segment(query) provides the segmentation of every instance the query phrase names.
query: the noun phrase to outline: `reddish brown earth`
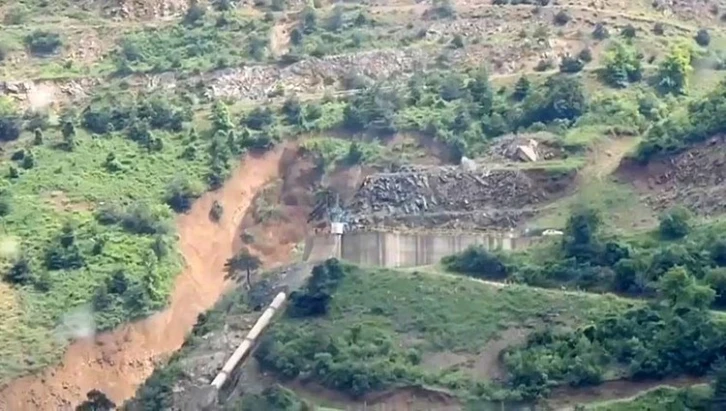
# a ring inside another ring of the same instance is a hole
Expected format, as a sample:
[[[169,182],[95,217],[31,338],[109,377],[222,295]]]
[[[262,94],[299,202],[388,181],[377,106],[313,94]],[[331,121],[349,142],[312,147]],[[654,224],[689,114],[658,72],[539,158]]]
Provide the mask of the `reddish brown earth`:
[[[125,325],[111,332],[98,335],[94,338],[76,341],[69,346],[60,364],[41,373],[15,380],[0,391],[0,410],[70,410],[84,398],[90,389],[100,389],[116,402],[121,403],[132,396],[137,388],[151,373],[158,360],[180,348],[186,335],[195,323],[199,313],[211,307],[228,286],[223,265],[234,253],[240,231],[240,225],[256,192],[270,180],[278,177],[282,147],[258,157],[250,157],[236,170],[222,189],[206,194],[196,202],[188,213],[177,218],[180,249],[186,261],[186,268],[176,279],[169,306],[162,312],[141,321]],[[208,217],[210,208],[215,199],[221,203],[225,211],[220,223],[213,223]],[[261,257],[267,265],[274,264],[273,259],[263,253]],[[273,258],[282,258],[281,253],[275,253]]]

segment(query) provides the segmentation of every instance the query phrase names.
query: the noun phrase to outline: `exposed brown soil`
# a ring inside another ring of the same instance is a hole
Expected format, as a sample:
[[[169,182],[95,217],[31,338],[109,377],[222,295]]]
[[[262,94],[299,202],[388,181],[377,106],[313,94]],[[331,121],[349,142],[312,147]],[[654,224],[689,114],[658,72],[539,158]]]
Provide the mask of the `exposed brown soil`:
[[[676,155],[654,160],[645,165],[641,165],[629,160],[623,162],[616,173],[621,180],[631,183],[643,196],[646,203],[656,210],[661,211],[676,205],[683,205],[700,214],[709,216],[721,214],[726,211],[726,204],[722,200],[726,195],[726,136],[716,136],[703,143],[695,145],[688,150]]]
[[[133,395],[138,385],[149,376],[158,360],[179,348],[194,324],[199,313],[211,307],[228,285],[224,271],[224,264],[233,253],[240,233],[238,224],[246,213],[255,192],[271,179],[276,178],[283,149],[278,149],[258,157],[248,157],[221,190],[206,194],[195,203],[190,212],[177,218],[180,247],[186,261],[186,268],[177,278],[168,309],[147,319],[122,326],[118,329],[89,339],[76,341],[67,350],[60,365],[38,374],[15,380],[0,392],[0,410],[65,410],[81,401],[90,389],[100,389],[118,404]],[[214,200],[219,201],[227,211],[219,223],[212,222],[207,215]],[[263,262],[269,265],[277,262],[278,254],[262,255]]]

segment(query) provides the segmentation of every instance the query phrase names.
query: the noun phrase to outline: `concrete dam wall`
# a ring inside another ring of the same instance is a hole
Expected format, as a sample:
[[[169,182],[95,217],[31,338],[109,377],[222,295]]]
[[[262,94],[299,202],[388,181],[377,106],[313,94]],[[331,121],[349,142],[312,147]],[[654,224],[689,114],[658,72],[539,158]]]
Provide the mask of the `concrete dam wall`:
[[[471,245],[480,245],[489,250],[516,250],[525,248],[532,242],[531,238],[510,236],[506,234],[448,234],[428,233],[424,234],[385,232],[350,232],[342,235],[337,245],[333,235],[320,236],[309,239],[306,245],[306,253],[314,260],[313,256],[320,257],[326,256],[334,257],[362,265],[386,267],[390,268],[399,267],[410,267],[436,264],[445,256],[461,252]],[[319,253],[317,248],[322,248],[323,252]]]

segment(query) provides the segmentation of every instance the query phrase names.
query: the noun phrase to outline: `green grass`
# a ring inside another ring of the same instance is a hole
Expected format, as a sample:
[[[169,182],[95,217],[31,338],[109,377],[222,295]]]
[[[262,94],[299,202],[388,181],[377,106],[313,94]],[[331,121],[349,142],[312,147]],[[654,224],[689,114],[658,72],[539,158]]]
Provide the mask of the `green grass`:
[[[428,272],[351,268],[334,294],[328,314],[324,317],[306,320],[285,317],[272,326],[268,334],[273,348],[265,348],[264,364],[275,364],[277,371],[285,372],[285,365],[294,358],[299,358],[297,365],[308,378],[333,388],[356,394],[399,384],[421,384],[453,390],[465,396],[471,394],[479,398],[505,398],[511,394],[486,380],[479,380],[463,365],[434,370],[420,361],[436,353],[456,353],[473,357],[482,354],[487,342],[494,340],[505,330],[511,328],[537,328],[546,323],[563,326],[582,324],[601,315],[622,310],[632,304],[616,297],[581,294],[566,294],[520,286],[501,288],[466,278]],[[326,367],[332,367],[329,373],[317,374],[318,356],[327,351],[335,353]],[[345,375],[357,372],[348,370],[359,370],[362,383],[350,382]],[[322,347],[326,342],[337,349]]]
[[[495,338],[500,331],[513,326],[522,326],[543,317],[548,313],[564,313],[568,320],[578,322],[622,305],[622,301],[614,298],[584,295],[580,297],[565,298],[560,294],[543,291],[523,286],[516,286],[500,289],[464,278],[441,276],[430,273],[383,270],[356,271],[346,278],[336,293],[330,316],[325,326],[342,332],[352,324],[363,323],[374,325],[388,331],[420,338],[424,341],[422,348],[427,351],[453,350],[476,353],[489,340]]]
[[[692,408],[692,405],[700,400],[707,399],[711,397],[711,388],[705,385],[698,385],[691,387],[678,389],[671,387],[659,387],[641,394],[634,398],[625,400],[611,401],[589,405],[585,409],[589,411],[653,411],[670,410],[687,411],[703,408]]]
[[[603,225],[614,232],[619,233],[625,233],[653,227],[657,223],[651,211],[646,205],[642,204],[638,196],[630,186],[615,181],[610,178],[599,181],[590,181],[580,186],[579,190],[571,196],[558,201],[547,207],[545,211],[530,224],[533,227],[549,227],[560,228],[564,227],[573,207],[582,205],[593,208],[599,211],[603,219]]]
[[[0,328],[0,382],[20,374],[55,362],[67,341],[56,337],[56,330],[63,316],[72,311],[86,306],[98,286],[117,268],[122,268],[130,281],[142,281],[150,271],[157,280],[154,292],[157,298],[150,310],[161,308],[171,289],[173,277],[181,269],[180,260],[176,254],[172,235],[164,237],[170,255],[159,260],[149,257],[149,249],[155,240],[153,236],[132,234],[115,225],[102,226],[93,217],[94,210],[102,203],[123,205],[139,202],[149,203],[170,227],[172,212],[162,202],[162,196],[169,180],[180,173],[192,179],[201,179],[206,171],[203,156],[197,161],[180,160],[181,151],[180,136],[156,132],[164,138],[164,150],[155,154],[148,153],[135,143],[117,135],[91,138],[78,128],[77,146],[72,153],[55,147],[61,138],[56,130],[47,130],[43,146],[32,146],[25,136],[17,145],[27,145],[37,160],[35,167],[27,171],[15,165],[21,171],[18,179],[10,179],[5,176],[12,161],[5,158],[0,166],[3,174],[0,185],[11,193],[11,213],[2,219],[0,232],[4,241],[19,244],[20,252],[30,258],[32,275],[46,279],[49,289],[45,291],[31,285],[13,288],[19,300],[17,326]],[[47,246],[58,236],[61,226],[69,222],[76,226],[76,241],[86,259],[86,267],[76,270],[47,271],[42,261]],[[128,319],[128,312],[117,306],[110,311],[95,314],[96,326],[103,328],[112,327]],[[110,172],[102,165],[110,152],[114,152],[124,171]],[[89,251],[100,237],[106,240],[101,254],[95,255]],[[2,265],[6,269],[18,255],[6,255]],[[65,210],[56,203],[62,201],[69,203],[70,210]]]

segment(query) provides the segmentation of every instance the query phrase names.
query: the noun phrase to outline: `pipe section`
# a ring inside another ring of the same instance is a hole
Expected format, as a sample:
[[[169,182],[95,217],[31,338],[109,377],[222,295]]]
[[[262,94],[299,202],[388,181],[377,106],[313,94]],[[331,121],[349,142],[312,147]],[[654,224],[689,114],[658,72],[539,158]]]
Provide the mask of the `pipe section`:
[[[285,301],[287,296],[283,291],[274,298],[272,302],[258,320],[242,342],[227,361],[221,370],[212,382],[211,385],[218,390],[223,386],[234,369],[246,356],[255,343],[257,339],[264,329],[268,326],[276,312],[282,305]]]

